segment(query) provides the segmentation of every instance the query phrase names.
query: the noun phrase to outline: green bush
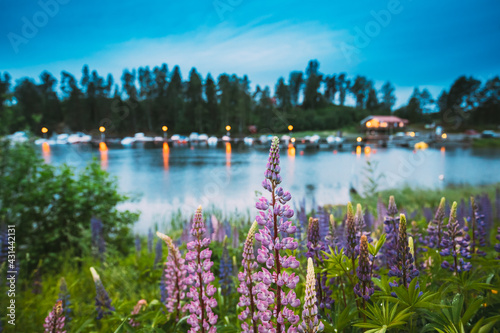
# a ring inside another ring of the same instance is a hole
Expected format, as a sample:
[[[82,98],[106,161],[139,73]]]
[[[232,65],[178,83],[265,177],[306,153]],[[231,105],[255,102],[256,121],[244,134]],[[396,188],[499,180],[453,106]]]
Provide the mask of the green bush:
[[[67,253],[77,260],[90,252],[91,237],[90,224],[91,217],[95,216],[103,221],[103,233],[109,250],[127,254],[132,240],[130,228],[137,219],[138,214],[127,211],[117,211],[117,205],[127,200],[127,196],[120,195],[117,190],[117,182],[94,161],[77,173],[69,165],[54,166],[46,164],[40,159],[31,145],[11,145],[3,141],[0,145],[0,218],[3,224],[16,226],[16,237],[17,257],[25,266],[20,270],[29,273],[39,264],[43,265],[44,270],[59,267]]]

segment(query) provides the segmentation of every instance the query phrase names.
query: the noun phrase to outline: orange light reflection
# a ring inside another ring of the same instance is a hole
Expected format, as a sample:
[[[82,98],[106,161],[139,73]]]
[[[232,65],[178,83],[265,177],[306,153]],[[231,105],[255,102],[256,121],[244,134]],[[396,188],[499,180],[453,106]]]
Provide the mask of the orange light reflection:
[[[163,145],[163,153],[162,151],[163,156],[164,170],[167,171],[168,171],[169,167],[169,146],[167,142],[164,142]]]
[[[290,159],[293,159],[295,157],[296,151],[295,147],[291,144],[289,144],[288,147],[287,154]]]
[[[232,149],[231,144],[230,142],[226,142],[226,167],[230,168],[231,166],[231,153]]]
[[[99,147],[101,162],[101,168],[103,169],[107,169],[108,167],[108,148],[105,142],[101,142],[99,143]]]
[[[42,145],[42,155],[44,160],[46,164],[50,163],[51,153],[50,145],[46,142],[43,142]]]
[[[356,149],[356,155],[359,156],[360,156],[362,151],[361,146],[357,146]]]

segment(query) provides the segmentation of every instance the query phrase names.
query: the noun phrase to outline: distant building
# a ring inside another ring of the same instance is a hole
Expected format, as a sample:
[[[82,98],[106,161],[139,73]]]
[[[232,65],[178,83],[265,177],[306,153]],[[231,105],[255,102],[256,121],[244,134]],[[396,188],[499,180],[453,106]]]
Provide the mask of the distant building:
[[[376,115],[372,115],[365,118],[360,122],[363,129],[369,132],[392,132],[399,129],[403,130],[409,122],[407,119],[404,119],[394,116]]]

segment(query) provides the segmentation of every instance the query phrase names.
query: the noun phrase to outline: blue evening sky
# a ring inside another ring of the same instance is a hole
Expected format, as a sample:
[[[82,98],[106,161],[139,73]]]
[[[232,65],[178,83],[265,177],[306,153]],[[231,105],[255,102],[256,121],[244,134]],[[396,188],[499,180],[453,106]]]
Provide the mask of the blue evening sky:
[[[167,63],[170,71],[176,63],[181,67],[183,78],[187,78],[190,69],[194,66],[205,77],[209,72],[215,77],[222,73],[248,74],[253,87],[269,85],[272,90],[279,76],[287,78],[291,70],[304,70],[309,59],[317,59],[320,63],[320,71],[325,74],[345,72],[350,76],[364,75],[375,81],[378,88],[385,80],[390,80],[397,88],[398,105],[406,102],[414,87],[428,88],[435,98],[443,87],[448,87],[459,75],[472,75],[484,81],[500,73],[500,0],[441,0],[375,0],[313,1],[211,0],[163,1],[101,0],[59,0],[58,8],[54,8],[54,0],[0,0],[0,18],[2,34],[0,40],[0,72],[8,71],[16,80],[26,75],[38,79],[41,72],[46,69],[59,79],[61,70],[68,71],[80,78],[82,65],[87,64],[102,76],[113,73],[115,81],[119,81],[124,68],[130,69],[147,65],[151,67]],[[368,35],[361,37],[359,32],[368,30]],[[376,23],[376,13],[382,13],[378,18],[381,23]],[[50,15],[43,14],[44,7]]]

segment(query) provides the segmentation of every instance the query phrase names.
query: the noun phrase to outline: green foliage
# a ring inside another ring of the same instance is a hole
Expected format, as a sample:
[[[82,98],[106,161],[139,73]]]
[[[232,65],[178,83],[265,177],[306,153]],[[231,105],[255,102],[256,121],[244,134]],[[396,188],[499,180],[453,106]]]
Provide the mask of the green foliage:
[[[77,260],[89,253],[89,245],[91,241],[90,220],[93,215],[103,220],[103,230],[109,250],[125,254],[129,251],[132,238],[130,227],[138,218],[137,214],[127,211],[118,211],[117,205],[127,200],[126,196],[118,194],[116,181],[110,177],[108,173],[102,170],[95,160],[77,174],[74,169],[66,165],[57,167],[43,163],[30,145],[9,146],[5,141],[0,148],[0,216],[3,223],[16,226],[17,255],[25,264],[22,271],[29,272],[40,262],[44,270],[50,270],[58,267],[68,254]]]
[[[364,328],[366,333],[383,333],[395,328],[402,328],[407,323],[407,319],[412,315],[408,308],[404,309],[399,309],[397,303],[391,306],[389,302],[384,302],[380,304],[367,305],[368,310],[360,310],[367,318],[366,322],[358,323],[353,326]]]

